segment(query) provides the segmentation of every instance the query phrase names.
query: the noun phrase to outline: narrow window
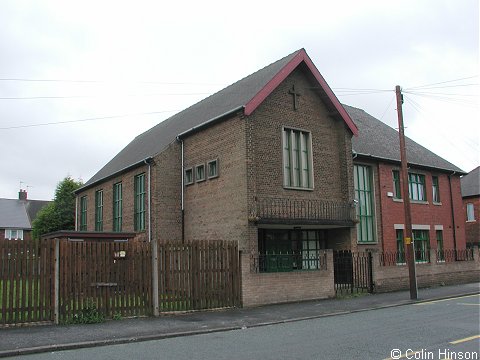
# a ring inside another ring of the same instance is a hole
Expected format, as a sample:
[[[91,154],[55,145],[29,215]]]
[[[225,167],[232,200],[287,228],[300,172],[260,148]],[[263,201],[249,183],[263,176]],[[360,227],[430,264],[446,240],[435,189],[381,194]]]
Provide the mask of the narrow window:
[[[207,163],[207,167],[208,177],[209,179],[213,178],[218,177],[218,159],[214,159],[216,160],[212,160]]]
[[[355,197],[357,201],[357,214],[359,221],[357,225],[357,241],[360,243],[371,242],[375,242],[375,227],[373,191],[372,182],[372,174],[370,166],[358,165],[354,165],[354,181]]]
[[[87,196],[84,196],[80,198],[80,231],[86,231],[87,229]]]
[[[134,231],[141,231],[145,230],[145,193],[146,195],[145,188],[145,174],[141,174],[134,177]]]
[[[396,259],[397,257],[397,263],[401,264],[405,264],[406,263],[405,252],[403,229],[397,229],[396,232],[397,250],[397,254]]]
[[[301,188],[306,189],[313,189],[313,183],[312,161],[311,152],[311,133],[309,132],[284,128],[283,131],[283,161],[284,177],[283,181],[285,187]]]
[[[103,231],[103,190],[99,190],[95,192],[95,231]]]
[[[205,165],[203,164],[196,166],[195,178],[196,182],[200,182],[205,180]]]
[[[193,184],[194,180],[193,179],[193,169],[191,168],[187,168],[189,169],[185,169],[185,185],[188,185]]]
[[[122,195],[123,197],[122,190],[122,183],[120,182],[113,185],[113,231],[116,232],[121,232],[122,230],[122,215],[123,211],[122,206]]]
[[[443,240],[443,234],[442,230],[438,230],[436,231],[437,249],[437,260],[440,261],[445,261],[444,247]]]
[[[400,177],[400,173],[398,170],[394,170],[392,171],[393,181],[393,187],[394,199],[400,199],[402,198],[401,194]]]
[[[432,201],[435,203],[440,203],[440,202],[439,181],[437,176],[432,176]]]
[[[475,221],[474,210],[474,204],[472,203],[467,203],[467,221]]]

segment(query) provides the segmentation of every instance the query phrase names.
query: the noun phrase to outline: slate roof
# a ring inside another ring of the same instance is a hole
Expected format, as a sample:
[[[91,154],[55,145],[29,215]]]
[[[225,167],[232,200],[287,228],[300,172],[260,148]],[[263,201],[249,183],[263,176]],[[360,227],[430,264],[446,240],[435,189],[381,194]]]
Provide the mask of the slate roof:
[[[85,183],[85,187],[129,167],[140,163],[145,159],[159,153],[180,134],[213,119],[233,113],[239,110],[252,98],[252,94],[258,93],[274,75],[280,71],[300,50],[291,54],[252,74],[195,104],[160,123],[137,137],[122,150],[89,180]]]
[[[5,228],[22,229],[31,229],[33,220],[34,220],[39,210],[49,203],[51,201],[31,200],[5,199],[0,199],[0,228],[5,229]]]
[[[301,62],[305,63],[319,83],[324,92],[322,97],[333,112],[337,112],[344,120],[354,135],[360,133],[359,137],[354,137],[354,149],[357,153],[389,160],[399,160],[398,139],[398,133],[393,129],[359,109],[341,105],[323,78],[309,58],[304,49],[300,49],[227,87],[171,117],[138,136],[123,149],[80,188],[76,193],[100,181],[130,168],[140,165],[145,160],[154,156],[162,151],[180,135],[242,110],[247,116],[276,86],[275,79],[282,79]],[[407,139],[409,163],[460,172],[461,170],[423,147]]]
[[[304,49],[300,49],[227,87],[160,123],[137,137],[121,151],[80,188],[76,192],[80,191],[101,180],[140,164],[146,159],[159,153],[179,136],[189,131],[242,110],[249,115],[277,85],[276,81],[282,80],[301,62],[305,63],[319,83],[325,94],[324,100],[343,118],[354,134],[358,131],[355,125],[341,105],[323,78],[309,58]]]
[[[379,159],[383,159],[389,161],[400,162],[399,136],[397,131],[364,111],[364,110],[349,106],[343,105],[344,107],[356,124],[359,130],[358,136],[352,138],[352,144],[353,152],[359,155]],[[465,174],[465,172],[453,164],[444,159],[412,140],[406,137],[406,145],[407,159],[409,164],[425,167],[455,172],[459,174]]]
[[[461,187],[462,197],[480,196],[480,165],[465,176],[461,177]]]

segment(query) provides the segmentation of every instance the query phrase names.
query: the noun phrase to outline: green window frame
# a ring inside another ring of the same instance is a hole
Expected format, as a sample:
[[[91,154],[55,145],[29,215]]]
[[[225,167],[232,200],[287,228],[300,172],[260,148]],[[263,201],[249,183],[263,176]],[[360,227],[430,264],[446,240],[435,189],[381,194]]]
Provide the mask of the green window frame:
[[[444,261],[445,261],[444,247],[443,236],[443,231],[441,230],[436,230],[437,250],[437,261],[443,262]]]
[[[426,201],[425,180],[425,176],[421,174],[413,173],[409,173],[408,175],[409,187],[409,195],[411,200],[418,201]]]
[[[284,128],[283,131],[283,164],[284,186],[289,188],[306,189],[313,189],[313,178],[312,145],[311,133],[307,131]]]
[[[439,181],[438,176],[432,176],[432,201],[435,203],[440,203],[441,200],[440,197]]]
[[[406,262],[405,248],[404,241],[404,233],[403,229],[396,229],[397,254],[396,259],[397,264],[405,264]]]
[[[123,205],[123,194],[122,183],[121,182],[113,184],[113,232],[121,232],[122,230]]]
[[[145,173],[134,176],[134,231],[141,231],[145,230],[145,218],[146,210],[145,201],[146,197],[145,182]]]
[[[376,241],[374,207],[373,186],[372,171],[370,166],[362,165],[354,165],[354,181],[355,197],[357,201],[357,215],[359,221],[357,225],[357,243],[372,243]]]
[[[95,231],[103,231],[103,190],[97,190],[95,193]]]
[[[87,196],[82,196],[80,199],[80,223],[79,230],[82,231],[86,231],[87,229]]]
[[[430,252],[429,234],[429,230],[412,230],[414,245],[415,259],[417,263],[426,263],[430,261],[430,257],[429,250]]]
[[[392,171],[393,183],[393,189],[394,199],[402,199],[401,191],[400,176],[400,171],[398,170],[394,170]]]

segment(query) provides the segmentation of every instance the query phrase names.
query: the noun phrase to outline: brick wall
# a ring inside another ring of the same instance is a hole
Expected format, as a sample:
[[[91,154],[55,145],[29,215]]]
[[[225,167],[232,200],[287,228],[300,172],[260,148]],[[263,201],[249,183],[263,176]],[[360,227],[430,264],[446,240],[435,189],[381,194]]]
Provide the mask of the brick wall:
[[[474,261],[436,262],[436,251],[432,249],[430,252],[430,263],[417,263],[416,267],[417,283],[419,288],[432,286],[449,285],[463,283],[478,282],[480,275],[480,266],[479,247],[474,247]],[[381,266],[379,260],[378,254],[374,254],[373,272],[373,276],[376,292],[383,292],[404,290],[409,288],[409,280],[408,267],[405,265]]]
[[[210,179],[206,175],[206,180],[185,186],[185,240],[198,240],[202,239],[213,240],[225,240],[238,241],[240,249],[245,249],[247,245],[247,225],[248,221],[247,204],[246,161],[245,119],[237,115],[230,119],[223,121],[192,135],[188,136],[184,141],[184,167],[195,170],[196,165],[204,164],[207,174],[207,163],[212,160],[218,159],[218,177]]]
[[[480,246],[480,196],[475,197],[463,198],[463,210],[465,215],[467,210],[467,204],[472,202],[474,209],[474,221],[467,221],[465,224],[466,238],[466,242],[472,244],[476,244]],[[466,214],[465,218],[466,220]]]
[[[443,229],[443,240],[445,249],[454,249],[454,230],[457,250],[466,248],[464,210],[461,202],[460,181],[459,176],[449,176],[449,174],[438,172],[433,172],[411,167],[410,172],[417,173],[425,175],[426,202],[411,202],[412,225],[426,225],[430,227],[429,233],[430,245],[432,249],[437,249],[436,230],[440,225]],[[381,162],[376,163],[359,159],[354,162],[368,163],[372,165],[376,182],[375,186],[376,198],[376,223],[379,242],[377,249],[387,251],[397,251],[395,224],[404,224],[404,211],[403,202],[387,196],[387,192],[393,192],[393,183],[392,170],[399,170],[399,166]],[[440,203],[435,205],[432,200],[432,175],[439,177]],[[452,203],[454,216],[452,216]],[[452,188],[452,197],[450,192]]]
[[[241,257],[242,285],[242,303],[244,307],[278,303],[330,298],[335,296],[333,269],[333,255],[332,251],[327,251],[327,270],[282,272],[276,273],[251,273],[250,254],[243,253]]]

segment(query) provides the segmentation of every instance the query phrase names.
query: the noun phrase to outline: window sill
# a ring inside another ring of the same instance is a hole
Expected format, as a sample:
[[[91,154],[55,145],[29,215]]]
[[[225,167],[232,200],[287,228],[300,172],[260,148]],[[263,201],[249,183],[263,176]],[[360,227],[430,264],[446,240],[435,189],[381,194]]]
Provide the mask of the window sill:
[[[295,187],[285,186],[284,184],[283,188],[287,190],[293,190],[308,191],[312,191],[315,189],[313,188],[307,188],[299,187]]]
[[[372,241],[366,242],[368,241],[362,242],[357,241],[357,245],[378,245],[378,241]]]
[[[475,223],[476,222],[475,218],[474,220],[468,220],[465,222],[470,223]]]
[[[214,179],[219,177],[219,175],[214,175],[212,176],[208,176],[208,178],[209,180]]]
[[[440,202],[432,202],[433,205],[437,206],[441,206],[443,204]]]
[[[418,200],[410,200],[410,203],[413,204],[425,205],[429,205],[429,202],[428,201]]]
[[[391,199],[395,202],[403,203],[403,199],[399,198],[393,198]]]

